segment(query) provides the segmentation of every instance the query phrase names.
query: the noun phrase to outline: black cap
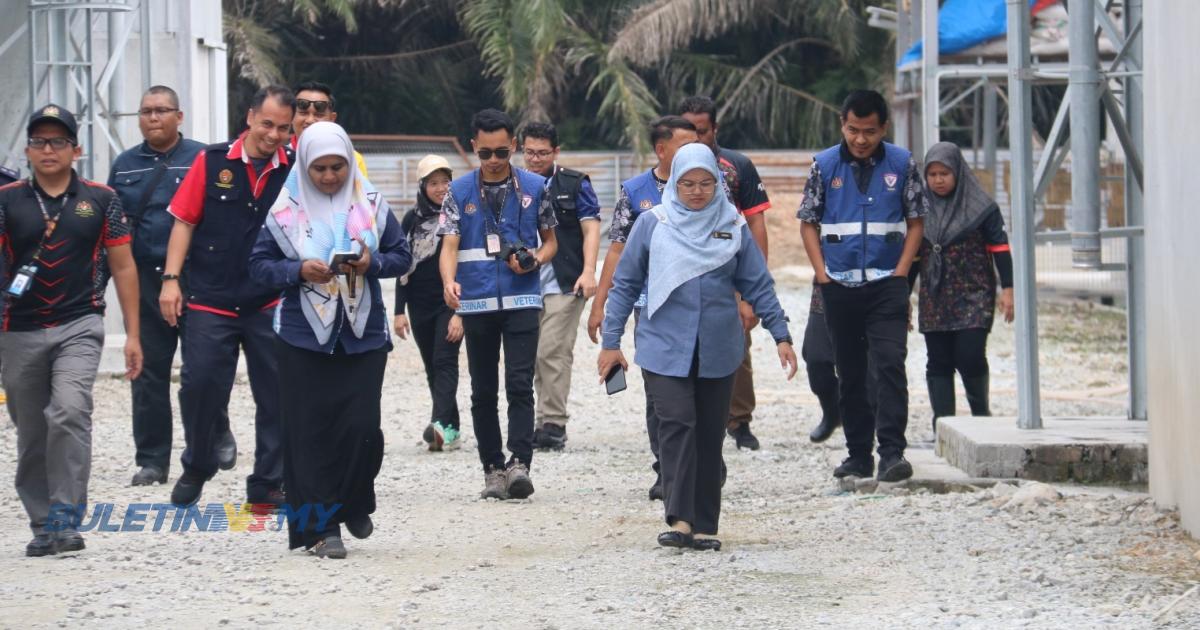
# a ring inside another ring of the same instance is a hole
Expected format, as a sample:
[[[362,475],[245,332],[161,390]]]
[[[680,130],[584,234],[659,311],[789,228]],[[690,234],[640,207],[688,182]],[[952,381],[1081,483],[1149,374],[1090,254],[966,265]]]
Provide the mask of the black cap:
[[[27,126],[27,134],[31,134],[35,126],[44,122],[52,122],[57,123],[65,127],[71,139],[76,140],[77,138],[78,126],[74,115],[68,109],[52,104],[48,104],[43,107],[35,111]]]

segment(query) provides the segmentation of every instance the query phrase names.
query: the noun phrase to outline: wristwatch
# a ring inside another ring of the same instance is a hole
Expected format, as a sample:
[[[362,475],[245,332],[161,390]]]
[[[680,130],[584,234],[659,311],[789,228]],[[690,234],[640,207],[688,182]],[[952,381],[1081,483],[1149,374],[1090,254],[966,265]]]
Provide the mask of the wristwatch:
[[[176,274],[163,273],[161,276],[161,281],[175,280],[179,280],[180,276]]]

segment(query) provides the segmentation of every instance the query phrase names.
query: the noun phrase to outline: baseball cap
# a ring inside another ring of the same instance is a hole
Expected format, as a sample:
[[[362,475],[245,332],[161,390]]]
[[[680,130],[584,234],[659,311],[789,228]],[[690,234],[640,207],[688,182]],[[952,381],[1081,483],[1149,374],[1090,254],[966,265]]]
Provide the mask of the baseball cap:
[[[30,134],[37,125],[44,122],[52,122],[57,123],[65,127],[71,139],[76,140],[77,138],[78,126],[74,115],[68,109],[52,104],[48,104],[34,112],[27,126],[27,134]]]
[[[438,170],[445,170],[452,178],[453,172],[448,160],[440,156],[431,154],[422,158],[418,164],[418,178],[425,179],[434,172]]]

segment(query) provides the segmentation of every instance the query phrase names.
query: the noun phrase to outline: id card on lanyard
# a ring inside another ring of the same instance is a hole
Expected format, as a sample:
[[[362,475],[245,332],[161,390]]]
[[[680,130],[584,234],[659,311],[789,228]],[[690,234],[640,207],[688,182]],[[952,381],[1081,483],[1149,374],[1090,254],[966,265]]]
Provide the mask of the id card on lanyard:
[[[502,220],[503,211],[508,195],[508,187],[505,186],[500,196],[498,204],[489,202],[489,198],[486,194],[481,175],[477,175],[478,179],[480,201],[488,206],[490,212],[485,215],[486,243],[486,254],[497,257],[502,251],[502,242],[499,225]],[[515,195],[520,199],[520,188],[519,179],[510,171],[510,178]],[[518,223],[518,230],[521,217],[519,210]],[[489,214],[492,221],[487,220]]]
[[[32,282],[38,271],[37,262],[45,246],[49,241],[56,229],[60,218],[69,200],[69,194],[64,192],[58,213],[52,218],[46,209],[44,200],[39,192],[35,188],[33,192],[46,225],[43,236],[29,262],[18,269],[9,285],[5,290],[7,294],[15,298],[21,298],[32,285]],[[32,180],[29,186],[33,186]]]

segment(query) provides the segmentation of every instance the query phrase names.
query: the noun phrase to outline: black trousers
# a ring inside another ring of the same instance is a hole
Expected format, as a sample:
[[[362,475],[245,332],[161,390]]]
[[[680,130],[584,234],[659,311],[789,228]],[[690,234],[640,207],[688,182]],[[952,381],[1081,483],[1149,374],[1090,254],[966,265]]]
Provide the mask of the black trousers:
[[[530,466],[533,454],[534,408],[533,374],[536,360],[540,315],[538,310],[527,309],[467,315],[463,316],[469,372],[471,379],[472,420],[480,459],[485,470],[507,466],[503,451],[498,405],[500,350],[504,349],[505,390],[508,406],[508,433],[507,446],[512,458]]]
[[[854,288],[832,283],[820,285],[826,308],[826,321],[831,334],[839,380],[840,407],[849,455],[855,458],[869,458],[876,436],[880,457],[902,456],[907,445],[905,435],[908,413],[908,398],[906,369],[909,286],[905,277],[891,277]],[[868,364],[876,375],[875,408],[873,414],[868,389]]]
[[[138,262],[139,288],[140,339],[144,355],[144,366],[139,378],[131,382],[132,398],[132,429],[136,452],[135,459],[138,466],[153,466],[165,471],[169,470],[173,433],[173,421],[170,396],[170,381],[174,357],[187,316],[179,318],[179,327],[172,327],[163,319],[158,300],[162,285],[161,276],[162,268],[149,263]],[[223,409],[217,427],[219,437],[229,431],[227,411]]]
[[[183,347],[187,360],[183,367],[179,397],[186,444],[181,460],[184,471],[210,479],[218,471],[215,448],[220,438],[219,424],[227,408],[235,378],[240,349],[245,353],[251,390],[256,407],[255,423],[256,441],[254,470],[247,480],[248,491],[280,488],[283,480],[282,439],[278,406],[279,389],[274,332],[270,310],[234,318],[198,310],[187,312],[188,322],[183,334]]]
[[[461,341],[452,343],[446,340],[449,322],[455,313],[439,301],[434,307],[418,306],[412,303],[408,305],[409,319],[413,335],[422,359],[432,400],[431,421],[439,421],[456,429],[460,429],[460,416],[456,398],[459,378],[459,356]]]
[[[661,483],[661,474],[659,428],[659,420],[656,414],[654,405],[649,391],[647,388],[645,392],[646,402],[646,410],[645,414],[647,431],[651,452],[653,457],[652,468]],[[641,309],[635,309],[633,313],[635,324],[635,330],[640,320]]]
[[[331,355],[297,348],[280,340],[276,342],[280,381],[289,384],[280,394],[279,404],[284,442],[284,469],[287,500],[292,509],[289,520],[289,548],[311,547],[325,536],[338,532],[339,524],[356,517],[373,513],[376,508],[375,479],[381,467],[384,450],[380,404],[387,354],[383,349],[348,355],[339,348]],[[334,514],[322,530],[318,530],[316,506],[321,506],[321,514]]]
[[[668,525],[680,520],[690,523],[695,533],[714,535],[718,532],[721,501],[722,449],[736,372],[724,378],[698,378],[695,363],[690,375],[684,378],[661,375],[642,370],[646,390],[658,419],[658,438],[660,447],[665,516]]]
[[[990,372],[986,356],[986,348],[989,331],[983,328],[972,328],[961,330],[924,333],[927,349],[927,377],[953,377],[956,371],[964,378],[984,376]]]
[[[841,418],[839,406],[839,382],[836,370],[836,360],[831,335],[823,312],[810,312],[802,345],[802,357],[805,362],[811,391],[817,396],[824,414],[833,418]],[[873,418],[875,411],[876,378],[874,370],[868,364],[867,381],[868,400]]]

